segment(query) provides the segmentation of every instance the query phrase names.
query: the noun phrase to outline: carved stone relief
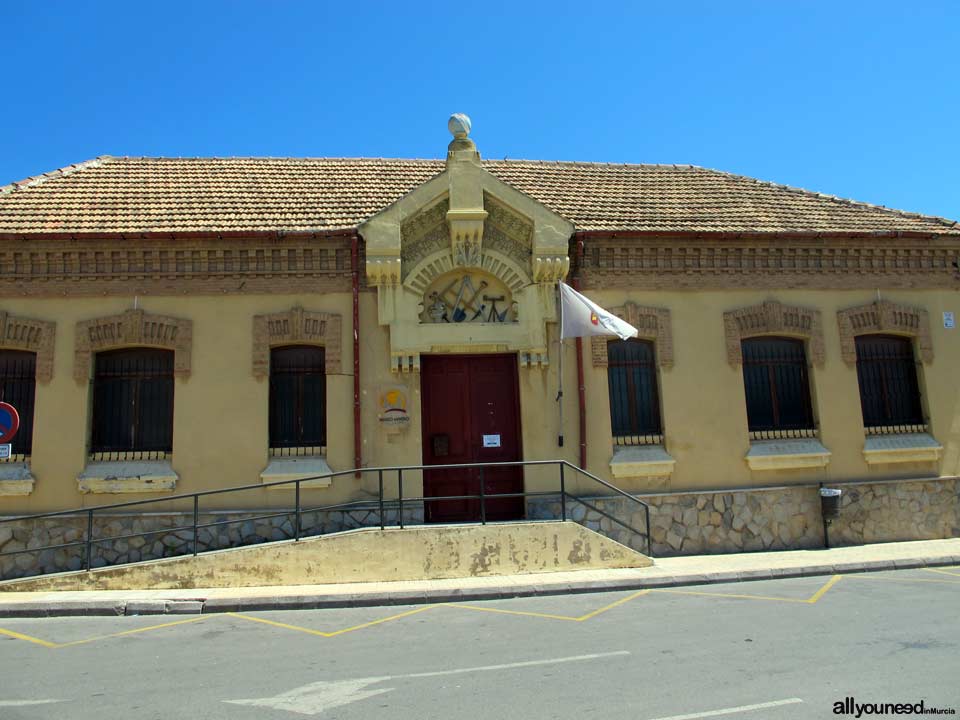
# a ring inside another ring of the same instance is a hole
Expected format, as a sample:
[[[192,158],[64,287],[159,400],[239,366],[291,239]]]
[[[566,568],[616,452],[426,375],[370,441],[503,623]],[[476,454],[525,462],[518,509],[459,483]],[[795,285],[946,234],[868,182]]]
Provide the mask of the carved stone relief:
[[[653,340],[658,366],[665,368],[672,367],[674,358],[670,312],[666,309],[639,305],[629,302],[620,307],[610,308],[609,311],[637,328],[639,339]],[[613,337],[593,336],[591,340],[591,354],[594,367],[608,367],[607,344]]]
[[[295,307],[286,312],[253,316],[253,340],[252,357],[253,375],[258,378],[266,378],[269,374],[270,347],[294,344],[319,345],[324,347],[325,370],[327,374],[336,374],[341,372],[341,336],[342,320],[339,314],[306,311],[301,307]]]
[[[0,348],[14,350],[30,351],[36,353],[36,379],[41,382],[47,382],[52,379],[56,323],[27,318],[14,316],[0,310]]]
[[[916,339],[918,354],[922,362],[929,363],[933,361],[933,351],[928,312],[922,308],[898,304],[882,300],[840,311],[837,313],[841,344],[841,354],[845,362],[851,365],[856,364],[856,351],[855,336],[874,333],[891,333],[909,336]]]
[[[121,314],[77,322],[76,326],[74,376],[79,382],[89,381],[93,355],[97,352],[125,347],[142,346],[165,349],[174,351],[174,374],[178,377],[189,377],[191,370],[192,320],[151,314],[139,309],[131,309]]]
[[[794,306],[785,305],[777,301],[767,301],[759,304],[724,313],[724,324],[728,362],[735,366],[742,364],[741,339],[763,335],[782,335],[802,338],[808,341],[809,347],[810,361],[817,366],[824,366],[825,354],[821,314],[819,310]]]
[[[508,287],[495,276],[476,271],[456,271],[437,278],[427,289],[423,298],[420,319],[422,323],[494,323],[513,322],[517,320],[517,306]]]

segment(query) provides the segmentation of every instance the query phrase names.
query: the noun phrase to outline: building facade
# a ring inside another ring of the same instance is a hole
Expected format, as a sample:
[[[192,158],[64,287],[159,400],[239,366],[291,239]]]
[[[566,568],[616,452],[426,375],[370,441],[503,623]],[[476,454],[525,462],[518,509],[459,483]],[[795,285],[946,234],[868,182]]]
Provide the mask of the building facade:
[[[0,514],[7,517],[310,477],[301,490],[304,504],[374,503],[315,515],[311,522],[330,530],[376,521],[377,472],[326,475],[355,468],[564,459],[650,502],[653,554],[823,546],[818,485],[843,487],[842,512],[828,530],[834,544],[960,535],[960,386],[955,379],[960,353],[954,321],[960,284],[960,227],[956,222],[872,206],[696,167],[481,160],[465,125],[457,123],[445,160],[100,158],[0,189],[0,389],[24,419],[9,460],[0,462]],[[288,537],[290,517],[243,523],[244,512],[291,507],[292,485],[204,498],[203,517],[238,520],[204,530],[207,545]],[[556,288],[562,279],[639,328],[638,339],[558,340]],[[121,535],[181,525],[189,504],[173,500],[97,515],[97,534]],[[74,541],[85,532],[83,514],[0,527],[0,552]],[[410,472],[403,491],[410,497],[474,494],[479,478],[467,472]],[[486,493],[556,491],[556,470],[532,468],[488,472]],[[100,547],[104,563],[175,553],[185,538],[158,530],[155,537]],[[76,554],[60,549],[0,558],[3,575],[78,567]],[[559,502],[546,496],[492,500],[489,519],[554,516]],[[445,522],[476,518],[475,501],[408,504],[409,519]],[[572,474],[566,488],[614,512],[634,512],[584,475]],[[556,396],[563,351],[563,428]],[[607,531],[610,525],[598,515],[578,518]]]

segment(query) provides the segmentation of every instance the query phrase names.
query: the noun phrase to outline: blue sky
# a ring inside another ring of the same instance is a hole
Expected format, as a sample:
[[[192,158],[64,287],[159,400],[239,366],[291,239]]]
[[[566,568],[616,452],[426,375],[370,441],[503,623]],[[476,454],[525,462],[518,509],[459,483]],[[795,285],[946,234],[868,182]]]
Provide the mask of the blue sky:
[[[240,2],[86,3],[49,1],[5,4],[0,20],[5,62],[0,119],[0,185],[98,155],[234,156],[238,155],[440,157],[447,142],[446,117],[456,110],[472,116],[476,143],[484,157],[696,164],[888,206],[960,219],[960,91],[960,2],[545,2]]]

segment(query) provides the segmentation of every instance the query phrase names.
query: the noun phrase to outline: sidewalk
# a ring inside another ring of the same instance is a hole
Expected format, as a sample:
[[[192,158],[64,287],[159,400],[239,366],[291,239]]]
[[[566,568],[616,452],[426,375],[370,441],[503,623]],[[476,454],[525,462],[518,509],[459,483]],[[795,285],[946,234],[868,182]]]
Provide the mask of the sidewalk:
[[[653,567],[639,569],[595,570],[405,582],[172,590],[25,592],[0,592],[0,617],[46,617],[76,615],[122,615],[189,614],[240,611],[400,605],[492,599],[540,595],[610,591],[707,584],[925,567],[960,565],[960,538],[879,544],[821,550],[807,550],[680,557],[656,559]]]

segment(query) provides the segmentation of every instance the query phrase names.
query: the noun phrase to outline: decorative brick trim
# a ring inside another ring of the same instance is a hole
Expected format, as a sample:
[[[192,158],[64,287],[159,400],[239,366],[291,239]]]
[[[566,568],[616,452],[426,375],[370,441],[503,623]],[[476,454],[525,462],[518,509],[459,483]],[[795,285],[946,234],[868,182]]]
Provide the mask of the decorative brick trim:
[[[78,322],[76,326],[74,376],[80,383],[89,381],[93,355],[97,352],[125,347],[142,346],[174,351],[174,374],[178,377],[189,377],[191,370],[192,336],[192,320],[150,314],[139,309],[126,311],[122,314],[97,318]]]
[[[11,315],[0,310],[0,348],[4,349],[30,351],[36,353],[36,380],[46,383],[51,380],[53,373],[53,366],[56,323]]]
[[[670,313],[668,309],[636,305],[630,301],[620,307],[610,308],[609,311],[637,328],[639,332],[638,339],[653,340],[658,366],[662,368],[672,367],[674,358]],[[591,354],[594,367],[608,367],[607,346],[611,338],[603,336],[592,336],[591,341]]]
[[[298,305],[287,312],[253,316],[253,346],[252,353],[253,375],[258,378],[265,378],[269,376],[270,347],[294,344],[306,344],[323,346],[325,351],[325,370],[327,374],[341,374],[341,334],[342,320],[339,314],[306,311]]]
[[[810,360],[814,365],[822,367],[825,361],[825,347],[820,310],[787,305],[775,301],[766,301],[760,304],[723,313],[728,363],[734,366],[742,365],[741,341],[746,338],[767,335],[776,335],[802,338],[807,341]]]
[[[881,300],[837,312],[840,336],[842,358],[849,365],[856,365],[856,353],[855,336],[877,333],[889,333],[908,336],[916,339],[919,356],[923,363],[930,364],[933,359],[933,350],[928,311],[922,308],[897,304],[885,300]]]
[[[351,288],[351,244],[348,237],[287,238],[272,240],[236,238],[220,240],[144,240],[133,237],[125,240],[110,239],[77,241],[35,240],[26,245],[12,243],[0,248],[0,297],[82,297],[166,295],[281,294],[305,292],[349,292]]]
[[[697,238],[618,238],[588,239],[579,275],[585,288],[645,290],[760,289],[778,290],[788,287],[808,289],[955,288],[957,281],[954,263],[960,255],[960,244],[956,240],[858,239],[835,237],[804,239],[725,239],[721,242]]]

